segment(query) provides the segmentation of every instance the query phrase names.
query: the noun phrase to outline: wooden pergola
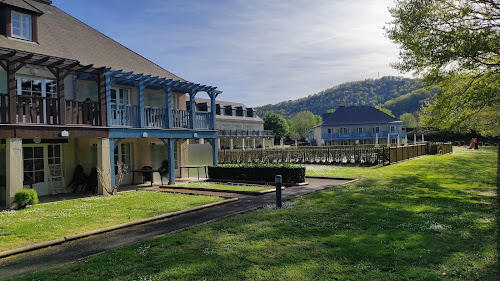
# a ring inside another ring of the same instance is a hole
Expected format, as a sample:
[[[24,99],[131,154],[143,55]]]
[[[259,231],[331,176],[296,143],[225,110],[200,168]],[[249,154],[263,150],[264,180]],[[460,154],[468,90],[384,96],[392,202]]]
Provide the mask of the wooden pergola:
[[[0,120],[4,121],[8,117],[10,124],[17,124],[16,116],[17,110],[16,98],[17,94],[16,89],[16,73],[23,67],[28,64],[36,65],[46,67],[54,75],[57,85],[57,93],[59,101],[58,105],[59,117],[59,125],[66,125],[66,116],[65,112],[66,108],[64,88],[64,79],[73,72],[82,72],[87,73],[99,84],[99,99],[101,104],[101,108],[106,108],[105,103],[105,83],[104,74],[110,68],[101,67],[97,68],[92,65],[82,65],[79,61],[23,51],[9,49],[0,47],[0,66],[6,71],[7,75],[8,115],[5,106],[0,110]],[[101,112],[101,120],[105,120],[106,113],[103,109]]]

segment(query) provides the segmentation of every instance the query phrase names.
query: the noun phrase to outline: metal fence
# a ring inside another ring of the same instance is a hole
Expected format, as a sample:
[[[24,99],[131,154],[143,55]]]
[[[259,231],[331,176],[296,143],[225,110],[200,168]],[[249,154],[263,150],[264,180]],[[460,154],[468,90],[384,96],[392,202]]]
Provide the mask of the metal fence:
[[[219,163],[224,164],[253,163],[251,162],[277,163],[284,162],[298,164],[323,164],[340,165],[344,164],[365,165],[369,166],[382,164],[387,165],[428,154],[442,154],[451,153],[451,143],[439,144],[420,143],[412,145],[395,147],[382,147],[378,148],[366,146],[333,147],[316,148],[307,147],[303,148],[281,149],[271,149],[265,150],[261,149],[247,150],[219,150],[218,155]],[[437,153],[429,153],[429,149],[434,145],[439,148]]]

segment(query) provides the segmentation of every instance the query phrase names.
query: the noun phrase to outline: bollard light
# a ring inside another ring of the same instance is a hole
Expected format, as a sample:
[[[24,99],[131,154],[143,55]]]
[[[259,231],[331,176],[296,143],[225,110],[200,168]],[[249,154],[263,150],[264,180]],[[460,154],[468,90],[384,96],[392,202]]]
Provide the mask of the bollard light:
[[[282,208],[282,196],[281,192],[282,182],[282,177],[281,175],[277,175],[275,176],[276,192],[276,204],[277,208]]]

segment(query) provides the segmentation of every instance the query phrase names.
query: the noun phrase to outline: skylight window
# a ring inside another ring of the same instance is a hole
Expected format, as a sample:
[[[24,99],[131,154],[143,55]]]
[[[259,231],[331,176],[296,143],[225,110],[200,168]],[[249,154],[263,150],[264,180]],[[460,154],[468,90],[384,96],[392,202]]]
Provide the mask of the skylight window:
[[[33,40],[32,31],[32,17],[29,15],[20,13],[13,11],[12,12],[12,33],[13,37],[31,41]]]

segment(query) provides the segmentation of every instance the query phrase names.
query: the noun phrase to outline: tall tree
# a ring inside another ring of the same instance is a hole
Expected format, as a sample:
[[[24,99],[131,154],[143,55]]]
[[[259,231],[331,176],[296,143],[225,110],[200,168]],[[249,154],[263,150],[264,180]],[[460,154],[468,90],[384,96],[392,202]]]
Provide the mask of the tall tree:
[[[415,117],[410,113],[404,113],[399,117],[400,121],[402,121],[407,127],[412,128],[418,127],[417,126],[418,124]]]
[[[434,102],[427,104],[423,112],[423,120],[428,124],[444,129],[465,131],[473,129],[499,136],[499,130],[491,130],[491,126],[500,127],[499,118],[490,118],[488,113],[500,111],[499,81],[500,77],[500,2],[496,0],[396,0],[396,7],[388,9],[394,19],[385,27],[386,35],[400,46],[400,62],[393,65],[399,70],[423,75],[428,86],[439,83],[442,91],[435,96]],[[479,118],[480,122],[473,121]]]
[[[268,130],[272,130],[274,133],[276,138],[282,138],[288,135],[289,133],[289,126],[287,120],[282,116],[278,114],[271,112],[269,112],[265,115],[264,120],[264,129]]]
[[[290,130],[292,134],[297,138],[305,138],[307,135],[307,131],[311,129],[315,126],[321,121],[321,117],[316,115],[309,111],[302,111],[297,114],[292,118],[290,120]]]

